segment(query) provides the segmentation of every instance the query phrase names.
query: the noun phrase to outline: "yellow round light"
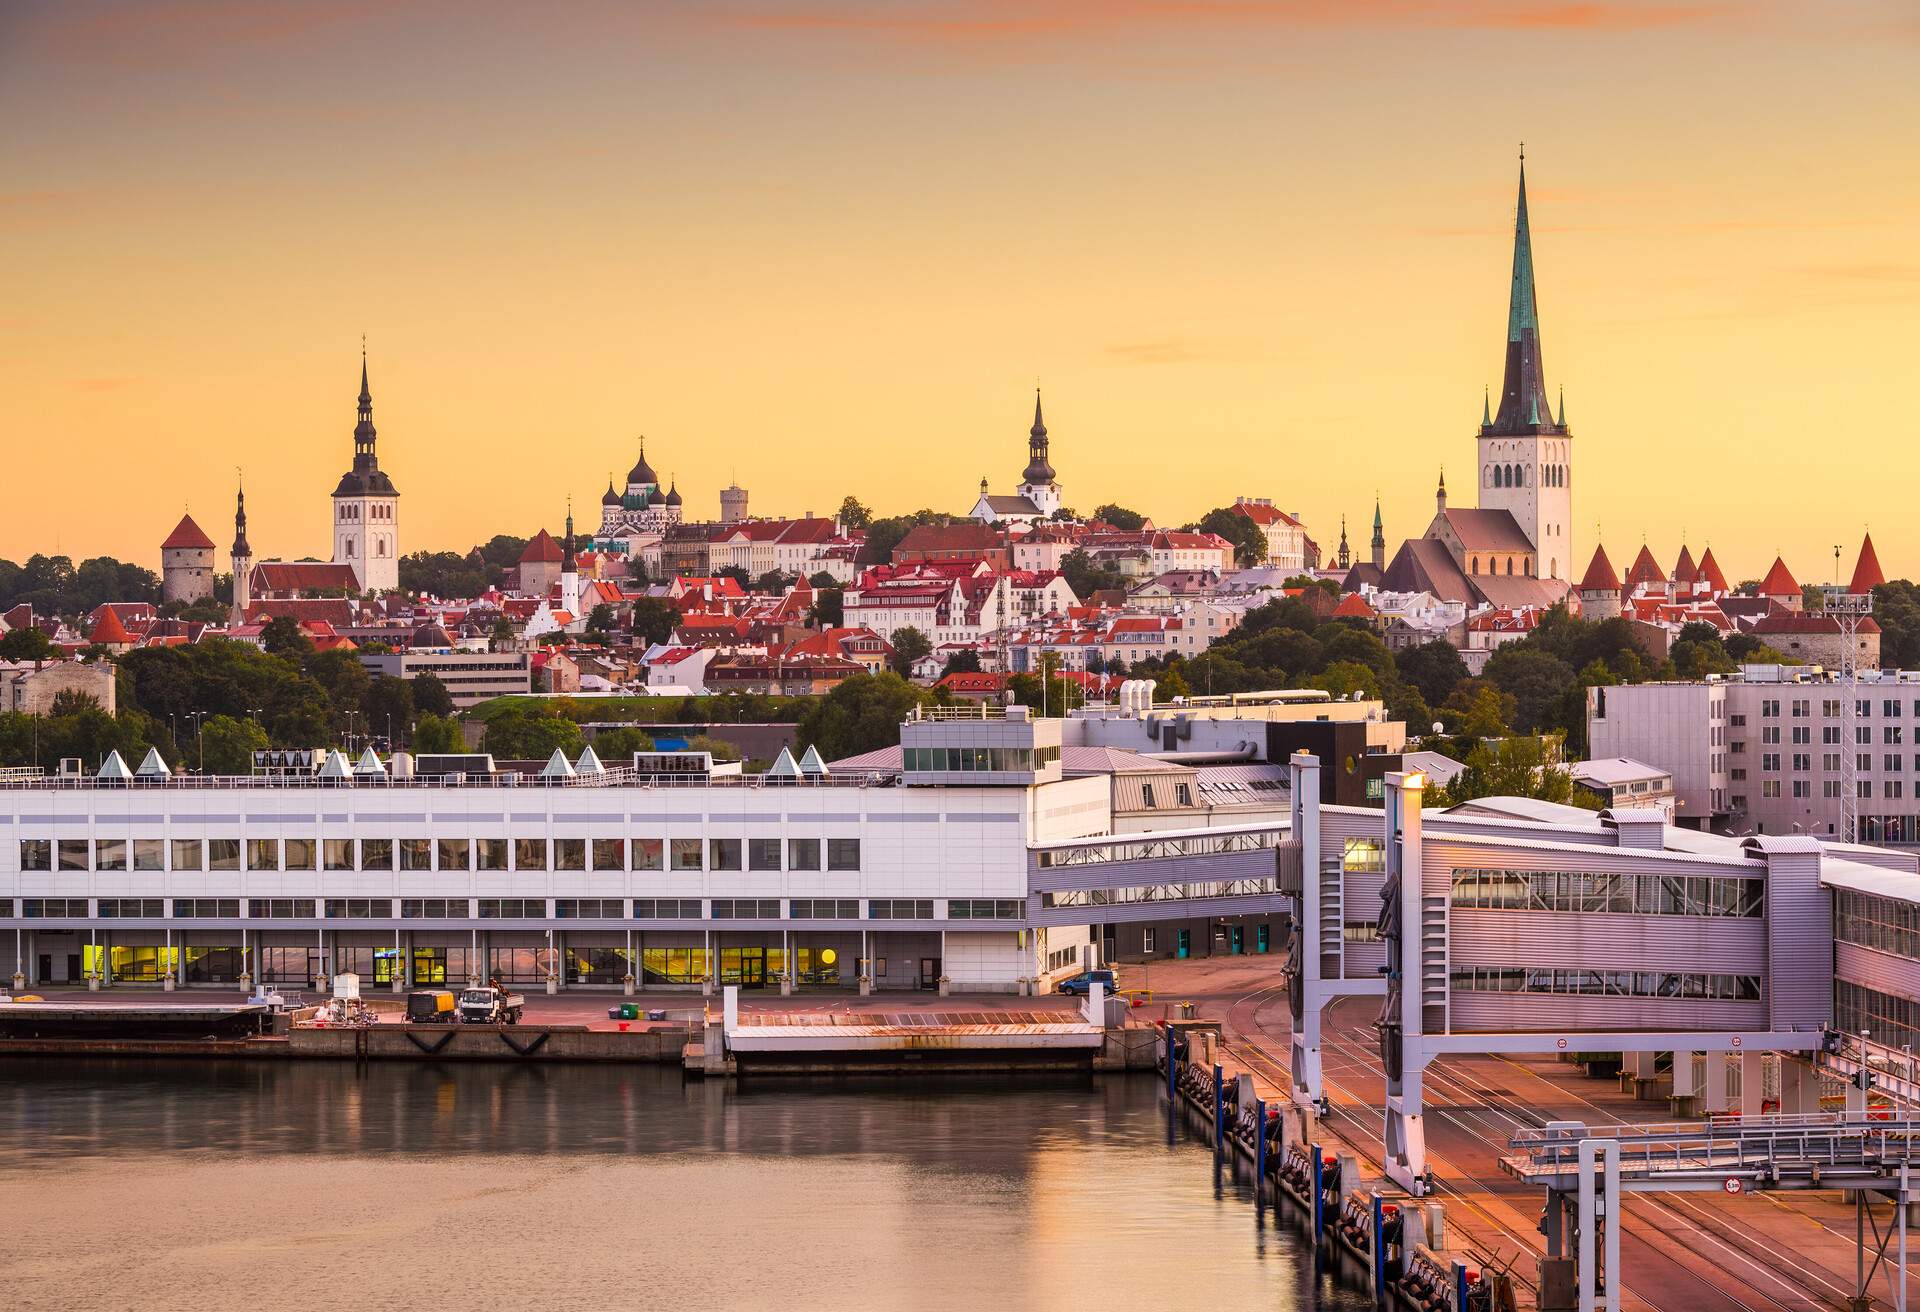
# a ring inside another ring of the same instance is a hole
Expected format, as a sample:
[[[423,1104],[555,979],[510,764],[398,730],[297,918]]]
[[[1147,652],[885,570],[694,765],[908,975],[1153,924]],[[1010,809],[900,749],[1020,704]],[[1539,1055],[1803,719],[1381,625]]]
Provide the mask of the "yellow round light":
[[[823,964],[828,965],[833,965],[837,960],[837,954],[835,950],[831,948],[826,948],[821,953],[821,959]]]

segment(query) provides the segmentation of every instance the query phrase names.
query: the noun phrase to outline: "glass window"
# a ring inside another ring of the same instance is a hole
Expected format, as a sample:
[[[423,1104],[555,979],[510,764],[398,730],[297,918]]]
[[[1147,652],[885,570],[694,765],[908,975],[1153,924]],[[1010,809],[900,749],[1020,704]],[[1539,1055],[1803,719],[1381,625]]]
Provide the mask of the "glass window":
[[[89,843],[87,839],[60,839],[58,845],[59,869],[63,871],[87,871],[90,867],[90,858]]]
[[[474,868],[478,870],[506,870],[508,866],[509,841],[503,838],[481,838],[474,841]]]
[[[458,839],[442,838],[436,842],[439,869],[445,871],[464,871],[470,868],[470,844],[468,839]]]
[[[323,844],[324,868],[328,871],[350,871],[354,869],[354,856],[353,839],[324,839]]]
[[[41,839],[29,839],[20,841],[20,868],[24,871],[50,871],[52,867],[53,844],[51,840]]]
[[[632,868],[637,871],[657,871],[663,869],[663,841],[656,838],[638,838],[632,840],[630,845]]]
[[[698,838],[676,838],[671,840],[670,850],[673,871],[697,871],[703,869],[702,858],[703,843]]]
[[[821,841],[816,838],[796,838],[788,841],[788,869],[798,871],[818,871],[821,867]]]
[[[165,869],[165,840],[150,838],[133,839],[132,850],[132,868],[141,871],[159,871]]]
[[[533,839],[522,838],[513,840],[515,870],[547,870],[547,844],[545,839]]]
[[[283,865],[286,870],[314,870],[316,861],[315,840],[308,838],[287,838],[283,845]]]
[[[361,870],[388,871],[393,869],[394,857],[394,841],[390,839],[363,839],[360,844]]]
[[[212,871],[236,871],[240,869],[240,841],[236,839],[210,839],[206,841],[207,859],[207,870]]]
[[[247,869],[251,871],[270,871],[279,870],[279,839],[257,839],[247,839]]]
[[[127,845],[125,840],[113,839],[96,840],[95,849],[95,868],[101,870],[125,870],[127,866]]]
[[[431,862],[432,842],[425,838],[405,838],[398,841],[400,868],[404,871],[426,871],[432,868]]]
[[[776,838],[755,838],[748,841],[748,861],[749,869],[757,871],[777,871],[781,869],[781,841]]]
[[[553,841],[553,869],[564,871],[581,871],[586,869],[586,859],[585,840],[577,838],[562,838]]]
[[[860,869],[860,841],[856,838],[836,838],[828,840],[828,870],[833,871],[856,871]]]
[[[596,871],[620,871],[626,869],[625,842],[622,838],[605,839],[595,838],[591,844],[592,869]]]
[[[710,869],[717,871],[739,871],[742,867],[741,840],[729,838],[717,838],[711,840],[709,846]]]

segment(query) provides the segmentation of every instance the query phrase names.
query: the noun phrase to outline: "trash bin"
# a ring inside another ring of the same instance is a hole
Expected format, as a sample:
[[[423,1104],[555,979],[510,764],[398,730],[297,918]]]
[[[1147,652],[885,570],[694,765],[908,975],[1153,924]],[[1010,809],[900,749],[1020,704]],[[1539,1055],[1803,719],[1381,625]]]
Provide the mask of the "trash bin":
[[[1180,1005],[1180,1014],[1182,1019],[1190,1019],[1194,1018],[1195,1012],[1195,1004],[1191,1002],[1182,1002]]]
[[[631,1021],[639,1018],[639,1009],[637,1004],[631,1003],[624,1003],[620,1005],[620,1019]]]
[[[609,1007],[607,1012],[609,1019],[619,1020],[623,1018],[623,1008],[617,1005]]]
[[[650,1021],[663,1021],[667,1019],[665,1010],[661,1009],[649,1009],[646,1014],[646,1018]]]

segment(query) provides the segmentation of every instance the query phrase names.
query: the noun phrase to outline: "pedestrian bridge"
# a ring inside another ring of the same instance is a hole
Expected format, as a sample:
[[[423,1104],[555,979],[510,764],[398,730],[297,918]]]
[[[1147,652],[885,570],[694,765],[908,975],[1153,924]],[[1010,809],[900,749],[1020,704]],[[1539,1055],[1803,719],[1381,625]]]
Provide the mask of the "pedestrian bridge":
[[[1285,905],[1299,878],[1300,844],[1292,839],[1289,826],[1270,822],[1252,825],[1107,836],[1036,845],[1029,849],[1028,921],[1039,926],[1100,924],[1150,920],[1269,914]]]

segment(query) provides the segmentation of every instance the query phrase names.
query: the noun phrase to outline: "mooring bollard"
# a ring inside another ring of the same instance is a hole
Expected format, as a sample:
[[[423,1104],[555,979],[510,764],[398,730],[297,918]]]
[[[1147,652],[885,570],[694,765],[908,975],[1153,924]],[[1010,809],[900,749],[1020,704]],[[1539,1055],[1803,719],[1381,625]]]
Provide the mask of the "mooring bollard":
[[[1213,1069],[1214,1144],[1216,1157],[1219,1156],[1224,1146],[1225,1134],[1224,1109],[1224,1082],[1222,1065],[1215,1063]]]
[[[1267,1154],[1266,1115],[1266,1103],[1264,1099],[1256,1098],[1254,1104],[1256,1114],[1255,1125],[1255,1175],[1254,1196],[1257,1208],[1260,1204],[1263,1196],[1262,1192],[1266,1175]]]

